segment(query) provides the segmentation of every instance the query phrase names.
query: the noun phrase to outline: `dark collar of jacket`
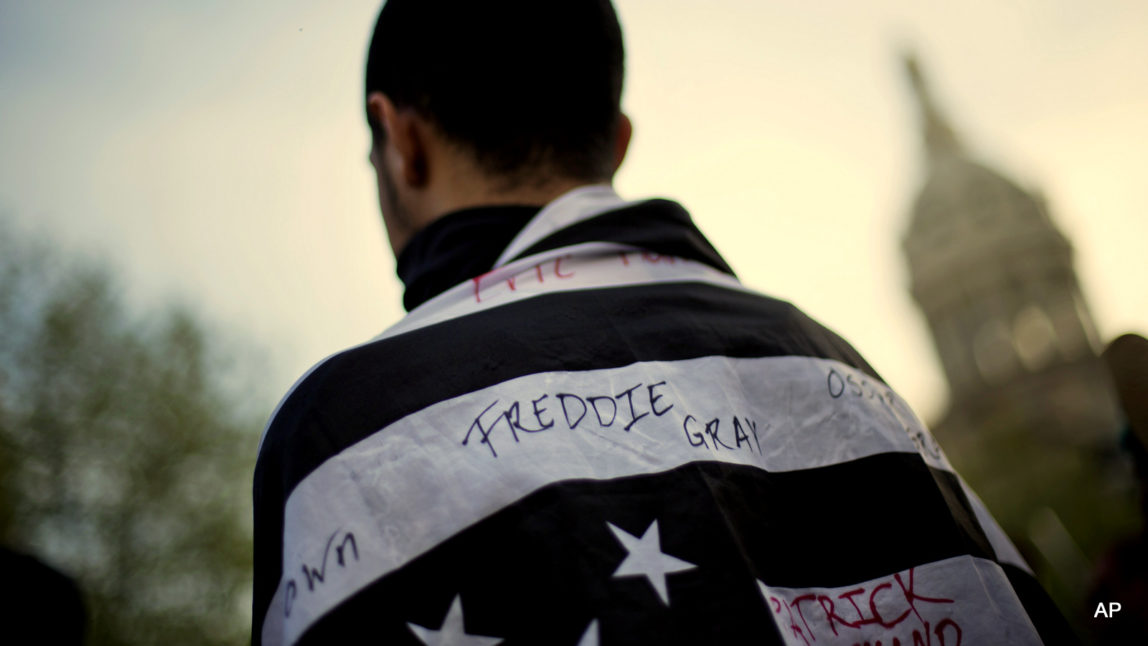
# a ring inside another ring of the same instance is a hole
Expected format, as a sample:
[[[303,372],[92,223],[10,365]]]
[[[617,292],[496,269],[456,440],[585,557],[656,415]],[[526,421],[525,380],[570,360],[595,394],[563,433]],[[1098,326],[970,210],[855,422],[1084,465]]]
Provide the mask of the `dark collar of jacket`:
[[[513,205],[469,208],[442,216],[412,237],[397,259],[396,271],[406,287],[403,300],[404,308],[409,311],[454,286],[491,270],[501,254],[529,222],[540,215],[541,207]],[[653,254],[672,256],[701,262],[731,275],[733,271],[695,225],[685,209],[673,201],[653,199],[628,204],[562,228],[539,240],[517,255],[513,260],[562,247],[588,242],[612,242],[631,246]]]

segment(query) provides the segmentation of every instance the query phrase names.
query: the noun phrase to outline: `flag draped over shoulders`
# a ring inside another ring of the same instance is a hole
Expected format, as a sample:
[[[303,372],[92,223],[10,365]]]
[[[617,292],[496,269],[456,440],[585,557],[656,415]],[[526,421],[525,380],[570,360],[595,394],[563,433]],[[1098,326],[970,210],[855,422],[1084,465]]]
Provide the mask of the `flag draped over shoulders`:
[[[440,292],[431,288],[405,319],[373,341],[332,356],[307,373],[280,404],[262,439],[255,479],[254,643],[511,644],[901,644],[1053,643],[1070,637],[1012,544],[956,474],[924,425],[848,344],[791,305],[745,289],[677,203],[660,200],[624,203],[606,187],[585,187],[560,198],[526,221],[487,272],[459,276]]]

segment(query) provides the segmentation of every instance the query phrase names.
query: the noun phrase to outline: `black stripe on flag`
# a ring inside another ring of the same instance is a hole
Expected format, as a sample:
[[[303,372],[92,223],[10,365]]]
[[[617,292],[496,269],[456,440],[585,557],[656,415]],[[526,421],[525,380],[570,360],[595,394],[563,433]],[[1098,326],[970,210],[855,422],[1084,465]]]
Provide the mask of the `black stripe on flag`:
[[[438,629],[457,595],[468,634],[504,638],[504,644],[576,644],[595,619],[602,644],[760,644],[781,643],[757,584],[800,588],[850,585],[939,560],[966,554],[991,559],[993,554],[954,475],[927,467],[917,455],[882,454],[845,463],[794,472],[769,473],[755,467],[716,462],[693,463],[662,473],[602,481],[580,480],[553,484],[484,519],[359,592],[311,626],[301,644],[359,643],[420,644],[409,624]],[[640,538],[656,524],[661,551],[677,560],[677,569],[665,575],[666,600],[646,576],[613,576],[627,556],[617,532]]]

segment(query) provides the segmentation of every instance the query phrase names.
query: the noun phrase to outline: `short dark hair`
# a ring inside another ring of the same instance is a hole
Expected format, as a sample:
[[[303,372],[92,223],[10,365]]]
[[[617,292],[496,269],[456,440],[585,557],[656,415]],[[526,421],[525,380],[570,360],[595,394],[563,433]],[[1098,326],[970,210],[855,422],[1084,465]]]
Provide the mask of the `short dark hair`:
[[[555,173],[575,179],[596,181],[608,178],[613,171],[614,139],[618,127],[624,63],[624,52],[620,25],[610,0],[388,0],[380,11],[368,53],[366,69],[366,93],[383,92],[399,107],[411,107],[435,124],[447,139],[471,151],[481,169],[516,184],[542,178],[537,173]],[[382,141],[382,129],[367,112],[376,141]]]

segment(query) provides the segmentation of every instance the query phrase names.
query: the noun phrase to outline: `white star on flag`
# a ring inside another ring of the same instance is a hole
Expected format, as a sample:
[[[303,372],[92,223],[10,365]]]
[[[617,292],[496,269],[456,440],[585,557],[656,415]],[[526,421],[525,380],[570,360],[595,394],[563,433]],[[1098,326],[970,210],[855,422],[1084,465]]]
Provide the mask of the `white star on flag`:
[[[629,553],[612,575],[616,577],[644,575],[651,584],[664,604],[669,605],[668,593],[665,574],[695,568],[696,565],[666,554],[660,550],[660,540],[656,518],[639,538],[634,536],[610,523],[606,524]]]
[[[492,646],[501,642],[501,638],[469,634],[465,632],[463,614],[460,595],[456,595],[439,630],[432,630],[422,626],[408,622],[407,625],[423,643],[429,646]]]

